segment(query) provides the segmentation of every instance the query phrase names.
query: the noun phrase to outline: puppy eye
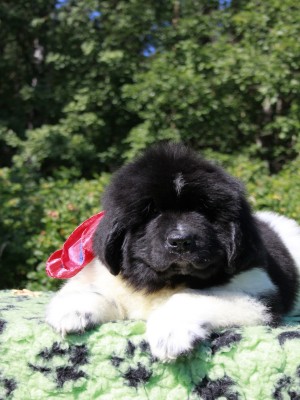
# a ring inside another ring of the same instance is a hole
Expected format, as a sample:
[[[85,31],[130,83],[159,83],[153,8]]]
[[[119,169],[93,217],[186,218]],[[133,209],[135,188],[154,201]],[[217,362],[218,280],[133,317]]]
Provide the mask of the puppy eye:
[[[147,206],[146,209],[147,216],[153,217],[159,214],[159,210],[156,206],[152,200]]]
[[[153,207],[150,212],[152,215],[158,215],[159,213],[159,211],[157,207]]]

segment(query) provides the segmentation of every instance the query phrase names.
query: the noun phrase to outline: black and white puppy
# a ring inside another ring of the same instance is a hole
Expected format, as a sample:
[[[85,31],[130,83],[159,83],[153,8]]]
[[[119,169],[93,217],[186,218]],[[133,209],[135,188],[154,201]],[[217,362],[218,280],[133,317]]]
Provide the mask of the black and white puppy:
[[[207,338],[212,330],[224,327],[263,324],[271,324],[284,314],[292,314],[300,311],[300,300],[298,296],[300,284],[300,228],[294,221],[270,212],[261,212],[253,215],[240,182],[230,176],[219,167],[203,159],[191,150],[180,144],[164,143],[149,148],[141,157],[121,168],[114,176],[105,194],[103,201],[105,215],[100,222],[93,240],[94,253],[97,257],[76,276],[70,279],[54,297],[47,310],[47,322],[60,333],[81,332],[92,326],[113,320],[130,319],[147,319],[147,335],[153,355],[163,360],[170,360],[191,350],[195,343]]]

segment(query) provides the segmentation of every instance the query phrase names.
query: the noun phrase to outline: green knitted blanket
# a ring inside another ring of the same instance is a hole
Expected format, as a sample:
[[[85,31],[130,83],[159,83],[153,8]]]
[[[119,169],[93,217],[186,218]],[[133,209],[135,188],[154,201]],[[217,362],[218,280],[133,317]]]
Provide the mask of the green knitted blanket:
[[[105,324],[83,335],[71,335],[64,339],[57,335],[44,322],[44,311],[51,294],[45,293],[38,294],[24,291],[1,291],[0,296],[0,399],[41,400],[50,398],[57,399],[109,400],[146,399],[154,400],[239,399],[256,400],[283,399],[300,399],[300,318],[288,319],[284,325],[274,329],[259,326],[255,327],[227,329],[214,333],[208,341],[199,345],[191,355],[179,358],[175,363],[162,363],[152,357],[144,337],[145,323],[141,321],[128,321]]]

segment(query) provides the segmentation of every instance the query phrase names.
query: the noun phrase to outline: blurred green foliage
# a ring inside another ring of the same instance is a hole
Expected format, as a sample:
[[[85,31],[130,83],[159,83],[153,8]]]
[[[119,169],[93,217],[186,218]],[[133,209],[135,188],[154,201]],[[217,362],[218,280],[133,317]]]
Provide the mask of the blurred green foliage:
[[[258,159],[254,159],[245,154],[235,154],[234,157],[218,153],[208,151],[206,155],[220,164],[230,173],[242,181],[245,186],[248,199],[254,211],[260,211],[265,210],[273,211],[294,219],[300,223],[300,191],[298,190],[299,182],[300,161],[299,157],[289,163],[276,175],[269,175],[267,163]]]
[[[108,183],[109,176],[105,174],[98,178],[89,180],[81,179],[72,182],[64,178],[42,180],[37,183],[26,179],[14,176],[8,168],[2,168],[0,172],[1,222],[1,262],[0,266],[1,286],[5,287],[2,282],[6,283],[6,287],[22,287],[26,286],[31,289],[52,289],[58,286],[59,282],[48,278],[45,273],[45,261],[52,252],[62,247],[63,243],[80,222],[99,212],[99,198],[104,186]]]
[[[44,263],[50,253],[61,246],[64,240],[80,222],[99,210],[99,197],[112,171],[153,142],[163,139],[181,140],[220,163],[246,183],[250,201],[255,209],[273,209],[300,220],[299,167],[300,97],[300,4],[292,0],[271,0],[263,2],[257,0],[222,2],[215,0],[164,0],[159,2],[134,0],[101,1],[97,0],[27,0],[20,2],[2,0],[0,6],[0,208],[0,287],[54,288],[58,284],[44,275]]]

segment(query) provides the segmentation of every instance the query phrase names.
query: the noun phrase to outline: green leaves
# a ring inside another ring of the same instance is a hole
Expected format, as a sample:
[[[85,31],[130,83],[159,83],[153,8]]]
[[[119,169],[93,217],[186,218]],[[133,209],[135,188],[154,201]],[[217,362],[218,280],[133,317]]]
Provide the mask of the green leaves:
[[[12,175],[8,169],[0,169],[1,224],[1,245],[3,249],[0,259],[1,288],[28,286],[33,289],[55,289],[60,283],[47,277],[45,273],[45,263],[50,254],[61,247],[65,240],[80,223],[99,211],[99,198],[104,186],[108,181],[108,177],[104,175],[94,180],[79,179],[76,183],[69,181],[70,174],[68,170],[65,179],[62,173],[58,179],[43,180],[37,184],[27,179],[25,175],[18,177]]]
[[[135,0],[114,2],[93,0],[66,2],[59,8],[40,0],[38,9],[7,6],[3,24],[11,39],[9,47],[6,38],[2,38],[4,49],[3,75],[12,76],[13,85],[0,85],[1,99],[11,99],[11,103],[1,100],[0,117],[7,128],[12,130],[27,143],[9,152],[18,152],[18,162],[28,163],[28,149],[36,153],[35,129],[42,145],[44,136],[46,150],[36,157],[44,159],[49,168],[41,170],[41,176],[52,176],[56,167],[51,160],[51,153],[56,154],[57,140],[50,141],[46,138],[59,132],[66,139],[59,142],[60,151],[65,157],[57,157],[57,166],[66,167],[65,158],[76,165],[85,176],[92,176],[96,170],[91,162],[89,169],[84,161],[78,161],[72,138],[81,146],[85,155],[93,160],[102,160],[97,170],[110,170],[119,165],[123,153],[132,154],[131,149],[144,147],[161,138],[181,139],[200,149],[209,147],[223,152],[235,148],[246,152],[250,147],[253,154],[267,160],[272,172],[279,170],[283,164],[296,156],[291,149],[298,138],[298,114],[294,112],[300,97],[299,81],[300,45],[298,39],[300,32],[300,7],[291,0],[284,2],[273,0],[267,3],[252,1],[220,8],[218,1],[142,2]],[[21,42],[16,28],[17,23],[31,26]],[[152,56],[146,55],[150,45],[155,50]],[[16,97],[10,96],[12,86]]]

